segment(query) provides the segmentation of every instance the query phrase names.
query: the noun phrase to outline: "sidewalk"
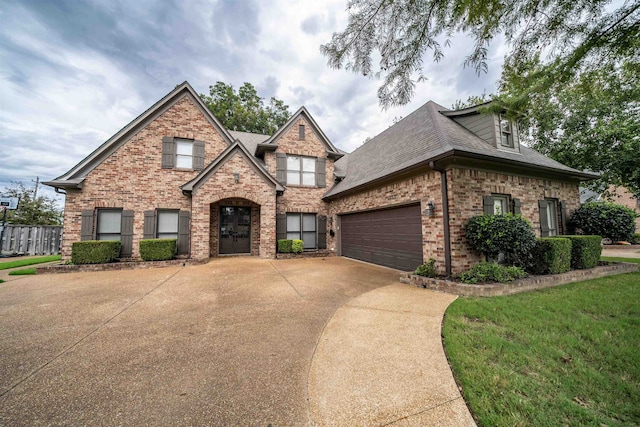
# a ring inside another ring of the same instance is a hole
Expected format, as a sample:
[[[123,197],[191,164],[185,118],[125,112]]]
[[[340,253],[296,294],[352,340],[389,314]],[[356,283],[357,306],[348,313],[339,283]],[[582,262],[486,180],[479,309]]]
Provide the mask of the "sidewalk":
[[[394,284],[363,294],[338,309],[324,329],[312,361],[309,377],[310,416],[314,424],[320,426],[338,425],[419,426],[435,425],[442,426],[476,426],[458,389],[444,353],[441,337],[441,323],[446,309],[456,296]]]

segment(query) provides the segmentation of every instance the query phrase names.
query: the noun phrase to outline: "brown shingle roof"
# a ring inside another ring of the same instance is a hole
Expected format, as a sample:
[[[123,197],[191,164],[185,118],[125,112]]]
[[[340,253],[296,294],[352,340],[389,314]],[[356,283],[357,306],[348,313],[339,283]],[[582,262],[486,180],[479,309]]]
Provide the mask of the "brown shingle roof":
[[[548,170],[588,179],[595,176],[568,167],[522,145],[519,153],[500,150],[477,136],[450,118],[440,113],[448,110],[435,102],[429,101],[396,124],[390,127],[348,155],[336,162],[336,168],[344,178],[326,193],[324,197],[331,197],[366,185],[372,181],[379,180],[420,164],[426,164],[430,161],[449,156],[458,155],[483,158],[487,160]]]

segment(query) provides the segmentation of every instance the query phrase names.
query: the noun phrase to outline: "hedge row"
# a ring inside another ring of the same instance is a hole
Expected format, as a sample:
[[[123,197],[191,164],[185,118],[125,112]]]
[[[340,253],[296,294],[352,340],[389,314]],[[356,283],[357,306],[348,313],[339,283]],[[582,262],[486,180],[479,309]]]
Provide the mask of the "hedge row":
[[[140,241],[140,256],[145,261],[159,261],[172,259],[177,254],[177,239],[146,239]]]
[[[120,257],[121,241],[109,240],[98,241],[96,240],[88,240],[90,241],[73,242],[72,247],[71,263],[76,264],[98,264],[114,262]],[[177,239],[147,239],[140,241],[140,256],[145,261],[153,261],[168,260],[174,258],[177,248]]]
[[[302,240],[281,239],[277,241],[278,253],[303,253],[304,244]]]
[[[116,261],[119,257],[121,246],[121,242],[112,240],[96,241],[98,240],[87,240],[89,241],[74,242],[72,245],[72,251],[71,260],[73,264],[91,264],[108,263]]]
[[[529,273],[538,275],[549,274],[557,274],[566,272],[572,269],[585,269],[597,266],[602,250],[601,242],[602,240],[601,236],[567,235],[545,238],[539,238],[531,254],[531,258],[526,267],[526,269]]]

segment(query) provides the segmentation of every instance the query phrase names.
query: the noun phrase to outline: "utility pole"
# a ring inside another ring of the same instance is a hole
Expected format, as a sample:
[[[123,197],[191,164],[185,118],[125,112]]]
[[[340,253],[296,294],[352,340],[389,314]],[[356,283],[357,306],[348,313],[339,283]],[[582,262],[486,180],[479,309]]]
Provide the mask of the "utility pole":
[[[35,181],[32,180],[32,182],[35,182],[34,197],[34,202],[37,198],[37,194],[39,182],[39,176],[37,176]]]

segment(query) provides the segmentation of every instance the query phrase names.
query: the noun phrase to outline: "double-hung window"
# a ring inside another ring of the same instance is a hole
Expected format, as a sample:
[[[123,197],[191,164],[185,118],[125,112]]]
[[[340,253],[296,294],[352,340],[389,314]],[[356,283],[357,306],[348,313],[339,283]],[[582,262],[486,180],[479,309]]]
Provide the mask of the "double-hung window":
[[[121,240],[121,230],[122,210],[118,209],[99,209],[97,212],[97,221],[96,240]]]
[[[178,230],[179,212],[176,210],[159,210],[157,213],[157,233],[156,231],[157,238],[166,239],[178,239]]]
[[[512,130],[512,126],[510,120],[503,118],[505,117],[500,116],[500,122],[501,140],[500,142],[503,147],[513,148],[514,147]]]
[[[316,234],[316,214],[287,213],[286,218],[286,231],[287,239],[296,240],[302,240],[304,243],[304,249],[313,249],[317,247]]]
[[[176,162],[175,164],[176,168],[193,169],[193,141],[176,139],[175,143],[176,145]]]
[[[310,157],[288,155],[287,158],[286,183],[290,185],[316,186],[315,170],[316,166],[316,158]]]

